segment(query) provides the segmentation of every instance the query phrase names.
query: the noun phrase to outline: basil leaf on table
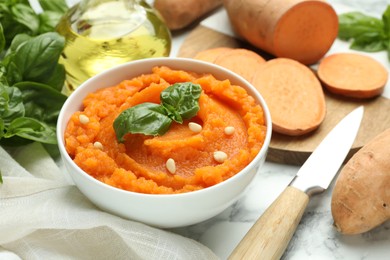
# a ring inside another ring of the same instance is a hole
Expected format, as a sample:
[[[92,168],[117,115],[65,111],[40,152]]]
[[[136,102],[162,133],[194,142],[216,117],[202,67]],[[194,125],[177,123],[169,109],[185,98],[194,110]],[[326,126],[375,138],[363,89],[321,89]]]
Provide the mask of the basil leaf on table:
[[[350,13],[345,13],[338,16],[339,20],[339,27],[338,38],[346,40],[360,36],[366,33],[372,33],[381,34],[383,30],[383,22],[379,19],[374,17],[368,16],[360,12],[348,12]]]
[[[39,26],[38,31],[41,35],[43,33],[55,31],[57,25],[59,21],[63,15],[61,13],[50,11],[46,11],[38,15],[39,21]]]
[[[50,76],[43,80],[45,84],[56,90],[58,91],[56,92],[61,92],[63,87],[66,75],[65,69],[64,65],[60,64],[57,64],[54,70]]]
[[[8,60],[8,65],[11,64],[13,68],[17,68],[23,80],[26,81],[46,82],[47,78],[54,72],[57,66],[59,57],[60,56],[65,44],[64,38],[57,33],[49,32],[30,39],[24,43],[21,43],[17,49],[13,52]],[[9,82],[12,84],[16,82]]]
[[[56,26],[62,17],[64,13],[68,10],[68,7],[65,1],[66,0],[39,0],[40,5],[43,10],[44,11],[38,15],[40,23],[39,28],[39,33],[41,34],[46,32],[55,31]]]
[[[2,120],[4,126],[8,126],[13,120],[19,117],[23,117],[25,113],[25,109],[24,108],[22,95],[21,91],[17,88],[13,87],[7,87],[0,83],[0,117]]]
[[[5,128],[4,122],[2,118],[0,116],[0,139],[3,137]]]
[[[3,27],[7,46],[11,44],[13,38],[19,34],[26,34],[34,36],[50,31],[54,32],[56,24],[57,24],[62,16],[68,9],[68,7],[65,0],[38,0],[43,12],[37,14],[30,4],[29,0],[2,0],[0,4],[0,23]]]
[[[39,3],[43,10],[46,11],[53,11],[59,13],[64,13],[67,11],[68,7],[65,0],[49,0],[51,1],[45,0],[39,0]]]
[[[388,57],[390,61],[390,7],[389,5],[382,15],[382,19],[366,15],[360,12],[352,12],[341,14],[339,16],[339,27],[338,38],[345,40],[351,40],[350,48],[356,50],[368,52],[376,52],[386,50],[388,53]]]
[[[28,5],[18,3],[12,6],[11,6],[10,10],[14,20],[20,24],[21,24],[28,28],[32,33],[32,34],[36,34],[38,31],[39,25],[39,21],[38,16],[30,6]]]
[[[58,59],[64,47],[65,40],[58,34],[54,32],[56,24],[68,8],[64,0],[39,0],[41,6],[44,11],[40,15],[36,14],[28,0],[1,0],[0,5],[0,144],[11,145],[22,145],[32,141],[37,141],[46,144],[56,144],[55,122],[65,98],[60,92],[65,80],[65,71],[63,66],[58,64]],[[17,88],[13,85],[25,81],[35,81],[38,85],[31,83],[21,83]],[[29,85],[31,89],[27,91],[24,87]],[[1,172],[0,173],[0,183],[2,183]]]
[[[2,26],[0,23],[0,54],[2,53],[5,47],[6,42],[4,34],[4,31]]]
[[[4,138],[10,138],[15,136],[34,141],[50,144],[57,144],[56,135],[55,127],[51,127],[44,123],[35,119],[26,117],[20,117],[12,121],[7,130],[4,134]]]
[[[382,18],[384,25],[384,30],[387,36],[385,43],[385,44],[387,48],[388,59],[390,60],[390,7],[389,5],[384,13],[383,12]]]
[[[27,34],[17,34],[13,39],[9,47],[8,53],[9,52],[15,52],[18,47],[32,38],[33,37]]]
[[[160,95],[161,104],[145,102],[123,111],[114,121],[113,125],[117,138],[119,142],[125,142],[124,137],[127,133],[151,135],[155,136],[164,134],[168,131],[172,121],[183,123],[183,119],[189,119],[196,115],[199,110],[199,106],[198,101],[202,90],[201,86],[190,82],[186,82],[184,83],[177,83],[165,89]]]
[[[375,33],[366,33],[356,37],[355,38],[350,47],[351,49],[363,51],[368,52],[376,52],[380,51],[387,50],[387,48],[384,40],[382,36]]]
[[[34,118],[45,122],[54,126],[56,123],[59,112],[61,109],[63,104],[66,100],[67,96],[56,90],[47,85],[34,82],[20,82],[13,85],[19,89],[22,95],[24,105],[26,109],[26,116]],[[43,115],[39,116],[33,116],[41,113],[36,113],[36,109],[42,111]]]
[[[55,32],[51,32],[32,37],[26,34],[19,34],[15,37],[0,64],[0,115],[3,119],[3,125],[2,134],[0,137],[0,144],[24,144],[27,142],[36,141],[48,144],[56,144],[55,131],[56,122],[60,110],[67,97],[61,93],[61,91],[65,78],[65,71],[63,65],[58,64],[58,59],[64,47],[64,38]]]
[[[29,34],[33,34],[33,33],[29,27],[28,27],[24,24],[19,21],[18,22],[18,17],[15,17],[15,13],[12,10],[14,6],[23,4],[29,8],[29,3],[27,0],[23,1],[12,1],[8,0],[6,1],[2,1],[0,4],[0,22],[3,28],[6,42],[6,47],[8,47],[12,40],[17,34],[24,33]],[[31,7],[29,9],[33,10]]]

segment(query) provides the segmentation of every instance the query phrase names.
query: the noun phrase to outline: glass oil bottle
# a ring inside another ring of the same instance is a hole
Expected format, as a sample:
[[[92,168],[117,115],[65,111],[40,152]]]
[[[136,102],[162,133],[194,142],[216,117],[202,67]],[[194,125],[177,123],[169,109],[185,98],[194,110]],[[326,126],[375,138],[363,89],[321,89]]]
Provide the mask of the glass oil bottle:
[[[66,80],[64,88],[64,93],[68,95],[83,82],[89,78],[105,70],[129,61],[154,57],[160,57],[169,56],[171,47],[171,35],[169,30],[155,10],[142,0],[83,0],[70,9],[62,18],[57,27],[57,31],[66,38],[66,45],[59,62],[64,65],[66,72]]]

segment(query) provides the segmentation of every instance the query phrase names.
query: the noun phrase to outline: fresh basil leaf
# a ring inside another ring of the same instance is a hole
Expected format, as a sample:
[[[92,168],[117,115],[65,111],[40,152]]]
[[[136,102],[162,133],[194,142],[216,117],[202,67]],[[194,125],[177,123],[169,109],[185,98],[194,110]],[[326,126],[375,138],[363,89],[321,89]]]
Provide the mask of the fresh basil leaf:
[[[390,39],[389,39],[386,41],[387,45],[387,55],[389,62],[390,60]]]
[[[0,139],[0,145],[10,147],[16,147],[26,145],[31,143],[35,141],[27,139],[17,136],[18,135],[14,135],[14,136],[6,138],[4,138]]]
[[[49,32],[35,37],[22,44],[16,49],[11,61],[20,72],[24,81],[28,81],[45,82],[46,79],[51,76],[57,67],[59,57],[64,47],[65,41],[63,37],[54,32]]]
[[[6,69],[4,65],[0,62],[0,84],[7,85],[8,85],[8,82],[6,76]]]
[[[31,33],[30,29],[16,21],[15,20],[12,13],[11,12],[11,6],[16,4],[18,2],[14,2],[8,1],[6,2],[0,2],[0,22],[2,25],[6,42],[6,47],[8,47],[12,40],[15,36],[16,35],[20,33]]]
[[[4,134],[5,128],[4,120],[0,117],[0,140],[1,140]]]
[[[372,33],[365,33],[359,36],[355,37],[350,47],[352,49],[368,52],[376,52],[384,50],[387,50],[387,46],[385,44],[381,35],[379,35],[375,32],[370,32]]]
[[[9,4],[7,5],[16,4],[20,4],[29,5],[29,0],[5,0],[5,3]]]
[[[116,133],[117,138],[120,142],[124,142],[124,137],[127,133],[151,135],[155,136],[158,135],[162,135],[167,132],[170,126],[172,121],[165,113],[164,108],[160,105],[154,103],[150,103],[146,102],[135,106],[123,111],[115,120],[113,125]]]
[[[375,32],[379,35],[383,35],[383,24],[382,20],[374,17],[368,16],[360,12],[348,12],[350,13],[345,13],[338,16],[339,20],[339,28],[338,37],[341,39],[346,40],[357,37],[365,33]]]
[[[390,4],[386,9],[382,16],[382,18],[384,26],[384,32],[386,36],[386,41],[385,39],[384,44],[386,47],[387,52],[388,60],[390,60]]]
[[[382,15],[383,26],[384,32],[388,39],[389,37],[390,39],[390,6],[388,6]]]
[[[5,39],[3,27],[1,23],[0,24],[0,57],[2,56],[1,54],[4,50],[6,44],[6,40]]]
[[[34,82],[20,82],[13,85],[21,91],[26,112],[25,116],[34,118],[45,122],[49,124],[55,124],[60,110],[67,97],[67,96],[45,84],[41,84]]]
[[[18,66],[12,61],[10,61],[7,65],[7,73],[6,77],[7,81],[8,82],[12,84],[16,82],[19,82],[23,80],[23,76],[21,71],[20,71]]]
[[[54,27],[60,18],[59,13],[65,11],[63,6],[64,0],[41,1],[45,11],[38,16],[32,8],[29,0],[1,0],[0,5],[0,145],[22,145],[28,142],[36,141],[52,145],[56,144],[55,127],[59,112],[66,98],[61,92],[65,77],[64,66],[57,63],[65,43],[64,38],[55,32],[41,34],[45,31],[55,31]]]
[[[13,39],[9,48],[10,53],[11,52],[15,52],[19,46],[23,44],[29,40],[33,37],[27,34],[17,34]]]
[[[46,11],[53,11],[59,13],[65,13],[68,9],[68,5],[67,7],[66,1],[62,0],[39,0],[39,3],[43,10]]]
[[[39,20],[38,16],[35,12],[30,5],[20,4],[16,4],[12,6],[11,7],[11,13],[13,16],[14,20],[28,28],[29,28],[32,33],[35,34],[38,32],[39,24]]]
[[[162,108],[165,110],[165,114],[170,118],[176,122],[181,124],[183,123],[183,119],[179,112],[172,106],[168,104],[162,104]]]
[[[113,125],[117,138],[120,142],[124,142],[124,136],[128,133],[139,133],[147,135],[163,135],[168,131],[172,121],[183,123],[183,119],[188,119],[196,115],[199,110],[199,106],[198,102],[202,89],[200,85],[189,82],[177,83],[165,89],[160,95],[161,105],[146,102],[130,108],[122,112],[115,120]]]
[[[22,62],[16,56],[21,56],[20,53],[24,53],[23,48],[28,48],[28,46],[24,47],[24,45],[31,45],[35,38],[30,36],[26,34],[18,34],[13,40],[10,46],[7,54],[2,63],[8,67],[8,82],[13,84],[25,80],[27,80],[29,76],[25,79],[26,76],[23,73],[24,68],[18,65]],[[48,66],[55,66],[51,68],[47,68],[48,71],[46,77],[40,77],[39,83],[44,83],[50,86],[59,91],[61,91],[65,80],[65,69],[62,64],[58,64],[53,56],[48,62]],[[62,49],[61,44],[54,48]],[[58,49],[54,52],[58,53]],[[30,67],[34,67],[33,63]],[[48,56],[46,60],[50,59]],[[42,66],[46,66],[43,63]]]
[[[198,102],[202,89],[200,85],[189,82],[183,83],[177,83],[170,86],[161,92],[160,98],[163,106],[167,107],[169,111],[175,110],[180,115],[182,119],[187,119],[191,118],[196,115],[199,110],[199,106]]]
[[[45,12],[39,14],[39,22],[40,20],[39,29],[39,33],[41,34],[43,33],[55,31],[55,29],[59,21],[62,17],[63,14],[58,12],[49,11],[45,11]]]
[[[3,184],[3,180],[2,175],[0,170],[0,184]],[[0,138],[1,138],[1,137],[0,136]]]
[[[54,89],[60,92],[61,92],[64,85],[66,74],[65,67],[61,64],[57,64],[52,74],[42,81],[42,83],[44,83],[48,85]]]
[[[56,137],[56,133],[54,128],[49,126],[46,124],[35,119],[26,117],[19,117],[12,121],[4,135],[4,138],[10,138],[15,136],[34,141],[51,144],[56,144],[57,142]]]
[[[339,15],[339,29],[338,38],[345,40],[353,39],[350,48],[361,51],[372,52],[387,50],[388,58],[390,61],[390,6],[389,4],[382,15],[382,19],[369,16],[359,12],[352,12]]]
[[[19,117],[23,117],[25,113],[21,91],[18,88],[5,86],[1,84],[0,85],[0,116],[2,119],[5,126],[9,125],[13,120]]]

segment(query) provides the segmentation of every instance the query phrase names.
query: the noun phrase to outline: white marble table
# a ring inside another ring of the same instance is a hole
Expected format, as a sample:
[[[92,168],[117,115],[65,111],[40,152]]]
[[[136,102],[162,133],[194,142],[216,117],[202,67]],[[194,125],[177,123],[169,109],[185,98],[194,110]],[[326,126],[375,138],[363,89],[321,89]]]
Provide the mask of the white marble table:
[[[379,227],[362,235],[348,236],[342,235],[335,230],[332,225],[333,221],[330,210],[332,185],[327,191],[312,198],[300,224],[282,259],[366,259],[373,260],[390,259],[390,221]],[[298,166],[282,165],[266,162],[259,172],[253,184],[243,197],[235,204],[216,217],[196,225],[171,230],[177,233],[194,239],[209,247],[214,253],[222,259],[226,259],[257,219],[289,183],[298,170]],[[363,12],[380,17],[390,1],[376,0],[347,0],[343,1],[333,0],[329,2],[335,6],[336,11],[340,12],[349,9]],[[174,47],[171,56],[176,56],[181,43],[185,39],[186,33],[174,36]],[[387,59],[386,52],[371,54],[385,65],[390,68]],[[347,44],[337,41],[329,52],[336,52],[346,48]],[[387,86],[384,95],[390,99],[390,86]]]

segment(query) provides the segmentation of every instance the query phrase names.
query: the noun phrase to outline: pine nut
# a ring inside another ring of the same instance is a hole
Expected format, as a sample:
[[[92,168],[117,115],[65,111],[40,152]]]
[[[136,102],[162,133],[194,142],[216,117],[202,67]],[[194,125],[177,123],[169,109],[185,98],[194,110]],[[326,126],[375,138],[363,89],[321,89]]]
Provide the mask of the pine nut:
[[[166,161],[166,167],[169,172],[173,174],[176,172],[176,165],[174,159],[170,158]]]
[[[228,126],[224,129],[224,133],[227,135],[232,135],[234,133],[235,129],[233,126]]]
[[[226,153],[221,151],[217,151],[215,152],[214,152],[213,156],[216,161],[220,163],[223,163],[228,157]]]
[[[93,144],[95,148],[102,149],[103,149],[103,147],[102,143],[101,143],[97,141],[95,142],[93,143],[95,144]]]
[[[89,123],[90,119],[89,121],[89,117],[85,116],[87,115],[81,114],[79,116],[79,120],[81,124],[85,124]]]
[[[193,132],[198,133],[202,131],[202,126],[199,124],[192,122],[191,121],[188,125],[190,130]]]

